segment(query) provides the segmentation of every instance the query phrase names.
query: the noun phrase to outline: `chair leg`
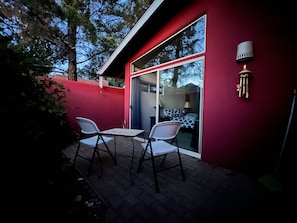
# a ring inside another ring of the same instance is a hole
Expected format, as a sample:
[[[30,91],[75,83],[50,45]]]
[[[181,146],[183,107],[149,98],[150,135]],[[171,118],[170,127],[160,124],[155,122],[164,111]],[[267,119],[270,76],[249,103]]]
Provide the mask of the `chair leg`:
[[[152,165],[154,178],[155,184],[155,190],[158,194],[160,191],[158,183],[157,174],[155,164],[154,156],[151,154]]]
[[[140,171],[141,167],[144,160],[144,159],[147,149],[146,149],[144,150],[143,150],[141,155],[138,167],[137,172],[138,174]]]
[[[96,151],[99,156],[100,156],[98,151],[97,150],[97,149],[95,146],[93,152],[90,162],[90,164],[88,170],[88,174],[89,176],[92,166],[92,165],[95,157]]]
[[[183,167],[180,154],[179,150],[179,146],[178,142],[177,137],[174,138],[177,148],[178,148],[177,151],[179,162],[179,163],[181,170],[182,180],[185,181],[185,176]]]
[[[160,162],[160,166],[164,166],[163,165],[167,156],[167,154],[165,154],[162,159],[161,164]]]
[[[180,154],[179,149],[177,153],[178,153],[179,162],[181,170],[181,173],[183,181],[185,181],[185,176],[183,167]]]
[[[78,143],[78,146],[75,154],[74,159],[72,163],[72,166],[74,166],[79,152],[80,147],[80,143]]]
[[[96,152],[98,156],[100,164],[100,174],[98,174],[98,177],[101,177],[103,173],[103,169],[102,160],[99,152],[97,148],[96,151]]]
[[[117,165],[117,163],[116,159],[111,152],[108,146],[102,137],[102,140],[106,148],[108,153],[109,153],[111,157],[114,162],[115,165]]]

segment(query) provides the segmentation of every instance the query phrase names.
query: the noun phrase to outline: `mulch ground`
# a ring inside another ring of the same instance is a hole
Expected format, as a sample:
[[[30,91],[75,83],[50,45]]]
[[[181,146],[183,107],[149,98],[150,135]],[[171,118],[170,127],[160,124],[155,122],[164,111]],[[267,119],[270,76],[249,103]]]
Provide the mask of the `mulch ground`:
[[[54,203],[59,204],[55,207],[57,208],[56,212],[60,219],[66,220],[70,222],[100,223],[105,222],[105,216],[106,208],[105,204],[101,201],[99,197],[88,183],[70,163],[66,158],[60,182],[57,183],[52,192],[54,195],[55,199]]]

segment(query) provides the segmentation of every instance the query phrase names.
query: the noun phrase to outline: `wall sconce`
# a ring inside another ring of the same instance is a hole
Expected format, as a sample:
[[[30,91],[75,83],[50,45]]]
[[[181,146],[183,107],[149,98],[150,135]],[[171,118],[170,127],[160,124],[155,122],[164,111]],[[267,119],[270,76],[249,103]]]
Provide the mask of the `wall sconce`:
[[[252,59],[254,55],[253,54],[253,45],[252,41],[246,41],[239,44],[238,43],[236,59],[237,62],[246,61]]]
[[[246,65],[243,65],[243,70],[239,72],[239,84],[237,84],[237,88],[238,94],[239,97],[243,97],[248,98],[249,96],[249,91],[248,87],[249,83],[249,79],[251,75],[251,71],[246,69]]]

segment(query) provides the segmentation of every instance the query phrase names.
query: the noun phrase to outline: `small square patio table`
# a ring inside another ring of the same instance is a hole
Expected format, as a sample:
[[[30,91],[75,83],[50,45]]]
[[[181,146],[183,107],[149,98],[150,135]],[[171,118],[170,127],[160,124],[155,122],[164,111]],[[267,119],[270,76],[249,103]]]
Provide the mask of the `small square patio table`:
[[[115,150],[115,160],[117,160],[116,152],[117,148],[116,143],[116,138],[119,136],[124,137],[128,137],[132,139],[132,156],[130,168],[130,177],[131,185],[133,184],[132,175],[132,171],[134,159],[134,137],[135,137],[141,134],[144,134],[144,131],[146,130],[138,129],[120,128],[111,128],[113,129],[108,129],[100,132],[101,135],[109,135],[114,136]],[[143,135],[143,139],[144,137],[144,135]]]

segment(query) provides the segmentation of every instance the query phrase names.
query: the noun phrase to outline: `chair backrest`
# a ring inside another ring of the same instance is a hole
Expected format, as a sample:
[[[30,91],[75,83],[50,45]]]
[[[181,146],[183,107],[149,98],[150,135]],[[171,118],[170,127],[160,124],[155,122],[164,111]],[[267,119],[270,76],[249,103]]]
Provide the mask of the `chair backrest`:
[[[158,123],[153,126],[150,132],[149,137],[150,138],[158,140],[166,140],[175,138],[179,131],[181,127],[181,122],[179,121],[164,121]]]
[[[84,134],[96,134],[100,133],[100,129],[98,127],[95,122],[90,119],[81,117],[76,117],[76,120],[79,125],[81,129],[81,132]]]

